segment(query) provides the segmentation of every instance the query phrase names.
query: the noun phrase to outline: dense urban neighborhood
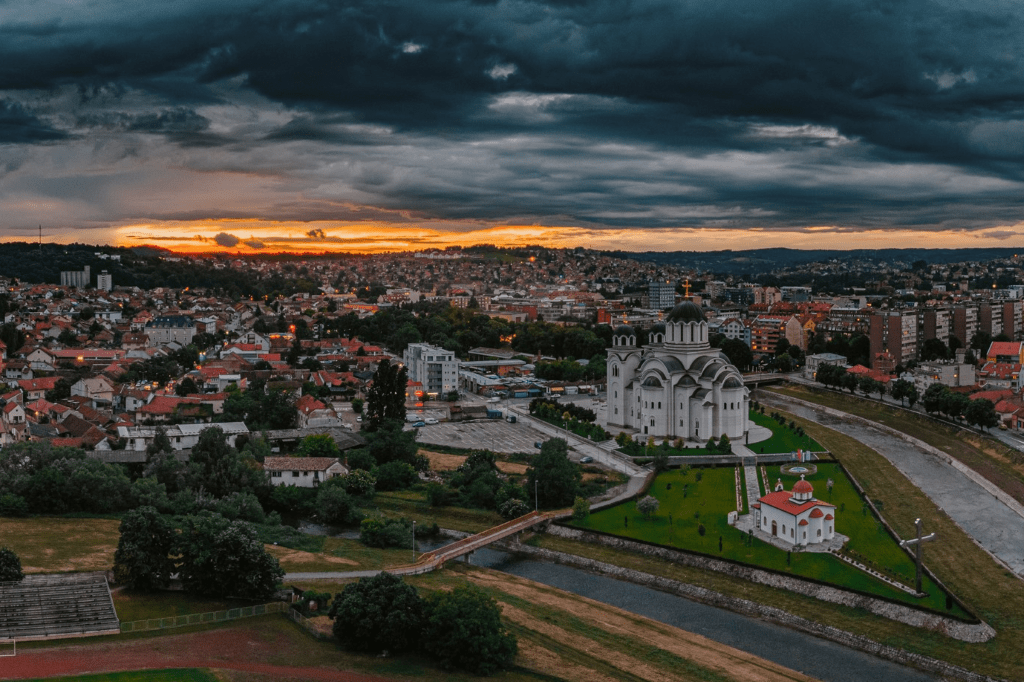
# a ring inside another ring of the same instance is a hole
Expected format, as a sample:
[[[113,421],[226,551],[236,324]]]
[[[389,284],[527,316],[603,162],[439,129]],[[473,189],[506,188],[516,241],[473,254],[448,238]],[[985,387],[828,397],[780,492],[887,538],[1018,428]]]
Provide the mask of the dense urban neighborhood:
[[[949,252],[884,253],[794,261],[793,254],[636,255],[570,249],[473,247],[381,255],[180,256],[163,250],[20,244],[0,276],[0,593],[0,643],[104,634],[129,639],[141,631],[203,632],[204,619],[269,623],[282,611],[300,625],[299,636],[346,651],[343,666],[390,676],[373,658],[386,654],[422,668],[525,679],[537,673],[560,679],[620,678],[644,659],[640,640],[617,644],[622,660],[574,659],[550,637],[592,637],[610,647],[615,629],[585,634],[572,612],[582,605],[535,590],[540,574],[583,595],[596,574],[619,581],[612,595],[643,585],[642,602],[714,607],[718,618],[756,617],[807,654],[791,662],[753,637],[736,650],[722,631],[705,630],[711,644],[658,645],[716,679],[746,679],[752,665],[772,679],[833,679],[816,641],[829,638],[847,655],[871,653],[883,679],[1015,679],[1022,672],[1014,649],[1024,634],[1015,623],[1024,566],[1024,402],[1022,396],[1024,273],[1015,253],[990,254],[987,261],[950,262]],[[645,619],[640,637],[657,637],[677,616],[606,601]],[[71,553],[58,565],[51,558],[62,541]],[[587,605],[599,622],[619,612]],[[705,645],[714,654],[691,663]]]

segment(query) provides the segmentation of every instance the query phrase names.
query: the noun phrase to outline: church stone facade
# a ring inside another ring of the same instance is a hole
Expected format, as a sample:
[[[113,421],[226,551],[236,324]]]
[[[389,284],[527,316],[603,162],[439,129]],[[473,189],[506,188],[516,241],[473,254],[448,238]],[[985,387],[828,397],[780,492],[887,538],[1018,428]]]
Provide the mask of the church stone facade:
[[[608,407],[607,422],[609,426],[634,429],[643,437],[683,439],[702,442],[725,435],[734,440],[744,436],[748,425],[749,393],[743,383],[741,374],[718,349],[712,349],[709,344],[708,324],[700,308],[692,302],[685,301],[673,309],[664,322],[659,322],[650,330],[649,345],[638,349],[636,332],[629,325],[621,325],[613,331],[613,348],[608,349],[607,373]]]

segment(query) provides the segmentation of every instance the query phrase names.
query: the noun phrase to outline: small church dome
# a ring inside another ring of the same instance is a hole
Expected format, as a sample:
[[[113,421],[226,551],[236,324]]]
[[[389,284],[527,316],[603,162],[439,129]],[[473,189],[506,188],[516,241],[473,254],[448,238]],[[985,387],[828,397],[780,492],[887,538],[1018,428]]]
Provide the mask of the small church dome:
[[[684,301],[671,310],[667,319],[670,322],[707,322],[702,309],[691,301]]]
[[[664,334],[666,331],[666,324],[663,322],[657,322],[652,326],[650,330],[652,334]]]
[[[792,491],[794,493],[813,493],[813,487],[810,483],[802,479],[795,484],[794,485]]]
[[[742,388],[743,384],[736,376],[731,376],[723,383],[723,388],[727,389],[731,389]]]
[[[635,332],[631,326],[623,324],[615,328],[613,335],[618,336],[631,336],[635,335]]]

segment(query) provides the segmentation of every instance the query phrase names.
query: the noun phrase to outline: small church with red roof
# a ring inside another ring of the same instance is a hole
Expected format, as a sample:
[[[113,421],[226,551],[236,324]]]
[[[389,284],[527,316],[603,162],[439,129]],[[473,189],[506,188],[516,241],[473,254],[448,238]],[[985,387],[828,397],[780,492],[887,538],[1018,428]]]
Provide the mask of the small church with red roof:
[[[775,491],[763,496],[753,505],[755,527],[762,532],[795,546],[802,548],[832,541],[835,536],[835,523],[836,509],[834,505],[814,499],[814,487],[801,476],[801,480],[795,483],[791,491],[785,491],[780,480]]]

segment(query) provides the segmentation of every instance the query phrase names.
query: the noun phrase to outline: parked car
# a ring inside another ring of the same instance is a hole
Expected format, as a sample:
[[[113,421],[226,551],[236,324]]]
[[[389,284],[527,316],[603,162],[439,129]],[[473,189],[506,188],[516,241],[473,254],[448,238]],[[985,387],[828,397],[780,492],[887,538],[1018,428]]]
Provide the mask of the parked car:
[[[534,447],[538,449],[542,448],[543,444],[543,442],[539,441],[534,443]]]
[[[424,419],[425,424],[428,425],[434,425],[439,423],[437,419],[428,417]]]
[[[594,462],[594,458],[590,456],[583,456],[580,460],[581,465],[582,464],[586,464]]]
[[[363,420],[362,416],[357,416],[356,419],[357,422],[362,422]]]
[[[426,426],[426,423],[422,421],[418,421],[412,424],[413,429],[414,428],[418,428]]]

